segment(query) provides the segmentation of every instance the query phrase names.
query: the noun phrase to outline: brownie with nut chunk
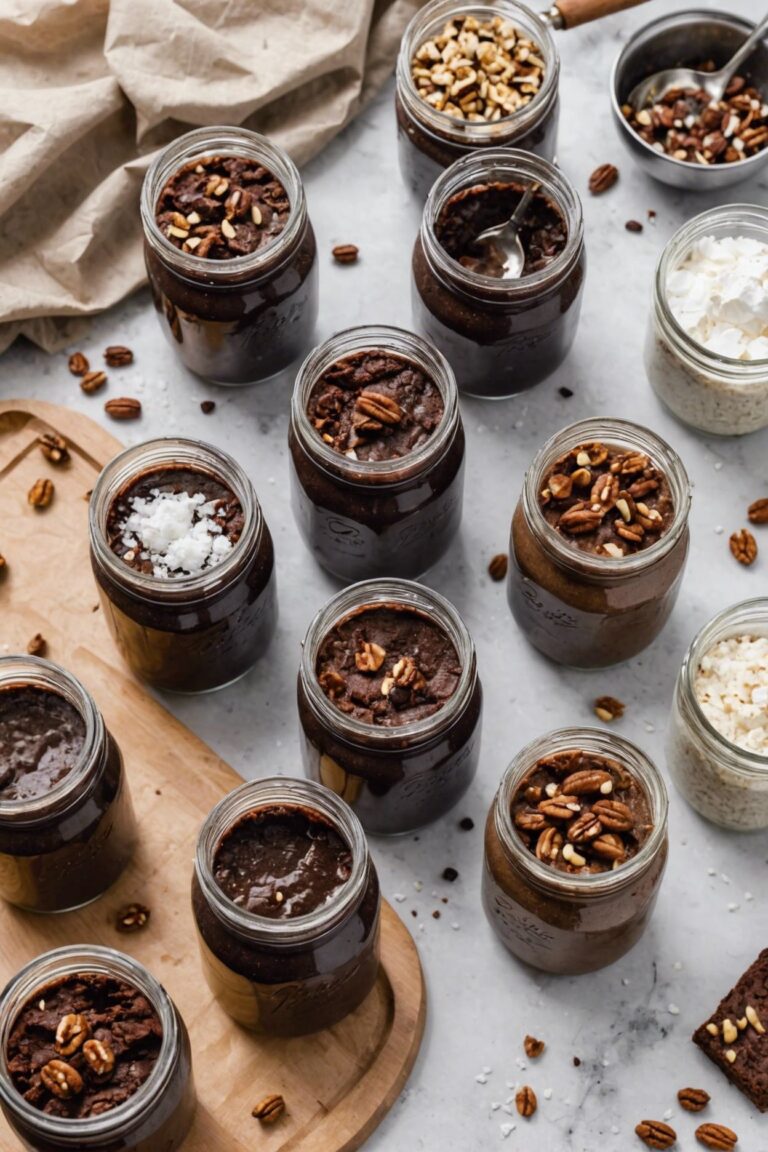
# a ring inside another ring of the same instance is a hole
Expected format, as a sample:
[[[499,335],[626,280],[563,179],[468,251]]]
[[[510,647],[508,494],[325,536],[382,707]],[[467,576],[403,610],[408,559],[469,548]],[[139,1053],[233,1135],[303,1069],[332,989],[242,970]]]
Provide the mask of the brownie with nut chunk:
[[[693,1041],[711,1061],[719,1067],[729,1081],[734,1085],[762,1112],[768,1111],[768,949],[764,949],[758,957],[721,1001],[712,1016],[693,1033]]]

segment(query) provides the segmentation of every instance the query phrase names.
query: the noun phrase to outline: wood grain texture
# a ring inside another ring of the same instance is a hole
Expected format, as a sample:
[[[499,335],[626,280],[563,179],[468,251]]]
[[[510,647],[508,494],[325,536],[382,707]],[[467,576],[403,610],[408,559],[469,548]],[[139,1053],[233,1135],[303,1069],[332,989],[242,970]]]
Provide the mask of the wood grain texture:
[[[556,0],[556,6],[560,13],[565,28],[571,28],[635,7],[647,0]]]

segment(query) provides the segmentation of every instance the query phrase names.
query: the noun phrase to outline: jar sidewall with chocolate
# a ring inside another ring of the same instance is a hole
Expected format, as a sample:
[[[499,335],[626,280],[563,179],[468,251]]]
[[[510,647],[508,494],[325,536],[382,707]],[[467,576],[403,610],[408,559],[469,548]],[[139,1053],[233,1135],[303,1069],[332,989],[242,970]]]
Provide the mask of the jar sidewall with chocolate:
[[[397,121],[399,162],[402,179],[419,199],[426,200],[431,186],[443,170],[456,160],[478,149],[503,147],[522,149],[554,162],[556,152],[559,114],[559,54],[550,30],[538,14],[512,0],[497,0],[492,4],[460,5],[454,0],[433,0],[414,15],[402,38],[396,72],[395,108]],[[536,97],[517,112],[498,121],[482,123],[458,120],[434,109],[421,98],[411,75],[411,61],[420,45],[456,15],[501,16],[510,20],[539,45],[545,66],[544,83]]]
[[[516,149],[477,150],[450,166],[437,180],[426,203],[412,258],[412,301],[415,327],[444,352],[455,372],[460,392],[479,398],[502,399],[528,389],[550,376],[568,355],[577,331],[586,266],[582,208],[577,192],[564,175],[548,161]],[[522,186],[537,180],[543,192],[556,205],[566,224],[567,238],[563,251],[545,268],[512,281],[474,273],[449,256],[436,237],[435,225],[447,201],[464,188],[495,181],[519,182]]]
[[[622,738],[592,727],[559,729],[533,741],[520,751],[508,768],[492,803],[486,825],[483,885],[483,901],[488,921],[505,947],[524,962],[547,972],[571,974],[593,971],[615,962],[638,942],[653,910],[666,864],[668,848],[667,820],[668,798],[663,780],[653,763],[639,748]],[[566,873],[541,862],[519,837],[512,820],[512,803],[516,788],[540,758],[575,748],[616,760],[631,772],[646,792],[654,824],[651,833],[635,857],[616,869],[600,873]]]
[[[85,724],[84,744],[75,766],[49,792],[30,800],[0,800],[0,898],[27,911],[46,913],[70,911],[96,900],[119,878],[132,856],[138,834],[121,754],[90,694],[76,678],[58,666],[38,657],[0,657],[0,688],[32,686],[58,694],[78,712]]]
[[[247,385],[262,382],[281,373],[302,354],[311,342],[319,307],[316,241],[308,215],[303,184],[298,171],[286,152],[266,137],[239,127],[217,126],[197,129],[180,137],[159,154],[147,172],[142,190],[141,212],[145,241],[145,260],[154,301],[165,336],[189,371],[220,385]],[[162,232],[154,218],[159,196],[168,179],[189,161],[211,155],[247,156],[270,171],[284,186],[292,208],[284,230],[260,250],[229,260],[212,260],[179,250]],[[222,316],[218,320],[208,318],[212,307]]]
[[[363,326],[338,333],[312,352],[298,372],[293,395],[289,439],[293,512],[303,540],[321,566],[349,584],[376,576],[417,577],[433,565],[445,552],[459,528],[462,516],[465,442],[455,378],[449,364],[438,350],[410,332],[388,326]],[[440,390],[445,410],[440,424],[422,446],[405,456],[373,462],[350,459],[324,443],[308,416],[307,405],[316,382],[335,362],[364,351],[382,352],[416,364]]]
[[[729,204],[703,212],[681,227],[664,248],[655,272],[652,306],[647,323],[644,357],[647,377],[657,396],[676,417],[689,426],[706,433],[725,436],[747,434],[768,426],[768,360],[744,361],[722,356],[708,350],[684,330],[674,315],[667,296],[667,284],[670,274],[679,267],[694,243],[706,237],[718,238],[745,236],[768,244],[768,208],[759,205]]]
[[[709,621],[694,638],[685,657],[677,680],[666,737],[666,755],[669,772],[674,783],[687,802],[706,819],[728,829],[745,832],[768,828],[768,758],[735,745],[716,729],[707,717],[696,696],[695,681],[702,660],[713,646],[721,641],[737,636],[768,637],[768,598],[758,598],[732,605]]]
[[[689,547],[688,515],[690,504],[690,484],[682,461],[668,444],[650,430],[623,420],[591,418],[562,429],[540,449],[527,472],[520,501],[513,516],[510,538],[510,560],[507,588],[511,610],[525,638],[549,658],[567,666],[583,668],[604,667],[623,662],[646,648],[664,627],[675,604],[683,575]],[[596,441],[645,452],[668,479],[675,511],[670,528],[653,546],[618,559],[583,551],[567,541],[543,516],[538,498],[545,473],[558,458],[579,445]]]
[[[222,1009],[244,1027],[261,1034],[276,1036],[301,1036],[334,1025],[361,1004],[376,982],[379,967],[380,895],[378,878],[361,825],[350,808],[331,791],[312,782],[282,777],[272,777],[244,784],[225,797],[205,820],[198,841],[192,885],[192,900],[205,978]],[[272,919],[245,910],[226,896],[213,877],[216,851],[227,831],[251,812],[277,805],[315,812],[328,821],[350,848],[353,868],[348,881],[314,912],[292,918]]]
[[[297,692],[305,774],[332,789],[350,805],[369,834],[401,835],[427,825],[453,808],[474,779],[479,760],[482,723],[482,691],[473,641],[462,619],[452,604],[428,587],[398,579],[364,581],[334,596],[314,618],[304,640]],[[327,632],[357,611],[393,604],[425,614],[444,629],[457,651],[462,670],[456,692],[431,716],[404,726],[378,727],[358,721],[341,712],[324,693],[316,676],[316,659]]]
[[[181,1147],[193,1120],[195,1105],[189,1037],[184,1022],[166,991],[144,966],[136,960],[113,949],[89,945],[69,945],[46,953],[29,962],[6,986],[0,998],[0,1105],[12,1129],[32,1152],[71,1152],[74,1148],[99,1152],[105,1148],[135,1149],[158,1148],[172,1152]],[[157,1061],[147,1080],[125,1102],[110,1111],[79,1119],[58,1116],[37,1110],[13,1085],[7,1063],[7,1047],[11,1028],[20,1011],[37,991],[61,979],[91,972],[125,982],[143,993],[158,1015],[163,1033]]]
[[[92,566],[109,629],[126,662],[138,676],[158,689],[190,694],[220,689],[244,676],[267,649],[277,626],[277,600],[273,542],[252,485],[241,467],[230,456],[209,444],[178,438],[152,440],[119,453],[101,472],[90,499],[89,524]],[[176,466],[207,472],[227,485],[239,500],[245,519],[242,535],[223,562],[198,576],[166,580],[140,574],[123,562],[109,546],[106,535],[107,518],[114,498],[133,480],[152,469]]]

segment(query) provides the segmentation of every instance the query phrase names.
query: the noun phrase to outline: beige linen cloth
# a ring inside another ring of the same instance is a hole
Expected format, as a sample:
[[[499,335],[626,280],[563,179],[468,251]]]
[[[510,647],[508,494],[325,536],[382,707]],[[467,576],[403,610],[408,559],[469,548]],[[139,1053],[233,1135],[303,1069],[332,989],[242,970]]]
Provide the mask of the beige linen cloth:
[[[109,307],[139,286],[144,278],[138,203],[143,175],[155,151],[178,134],[201,125],[239,124],[271,136],[301,164],[321,149],[380,87],[393,67],[402,31],[420,0],[0,0],[0,352],[21,333],[50,351],[76,336],[80,318]]]

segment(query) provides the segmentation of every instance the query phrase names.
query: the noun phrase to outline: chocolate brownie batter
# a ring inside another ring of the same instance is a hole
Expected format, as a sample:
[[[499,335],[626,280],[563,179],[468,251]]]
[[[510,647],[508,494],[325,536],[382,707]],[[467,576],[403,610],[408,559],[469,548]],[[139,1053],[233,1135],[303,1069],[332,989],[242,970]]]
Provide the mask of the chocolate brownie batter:
[[[359,721],[376,726],[393,727],[411,723],[431,716],[443,707],[456,690],[462,671],[457,651],[445,631],[423,614],[403,605],[391,604],[362,609],[337,624],[324,639],[318,652],[316,671],[323,691],[339,710]]]
[[[765,949],[722,1000],[708,1021],[697,1028],[692,1038],[694,1042],[702,1051],[747,1098],[762,1112],[768,1112],[768,949]]]
[[[606,872],[619,867],[637,855],[653,829],[648,796],[636,777],[616,761],[591,752],[575,749],[538,760],[519,785],[512,803],[512,815],[515,826],[526,847],[544,863],[560,871],[577,874]]]
[[[476,238],[484,230],[504,223],[511,217],[525,190],[522,185],[509,182],[495,182],[475,185],[461,190],[448,199],[435,223],[435,236],[449,256],[473,273],[500,278],[504,272],[504,255],[491,243],[476,244]],[[519,234],[525,258],[522,277],[544,270],[565,248],[567,241],[567,225],[559,209],[543,192],[536,192],[521,223]]]
[[[19,1014],[12,1027],[6,1052],[10,1076],[16,1088],[31,1105],[48,1114],[77,1119],[98,1115],[123,1105],[145,1083],[156,1065],[162,1041],[162,1026],[158,1015],[144,995],[131,985],[102,973],[86,973],[65,978],[36,992]]]
[[[252,159],[234,156],[207,156],[186,164],[170,178],[160,194],[156,209],[156,223],[174,246],[194,256],[217,260],[226,260],[252,253],[264,247],[284,230],[291,210],[286,190],[273,173]]]
[[[667,532],[674,519],[675,510],[669,484],[665,475],[644,452],[597,443],[579,445],[555,462],[544,479],[539,498],[543,514],[548,523],[580,550],[619,559],[624,555],[640,552],[652,546]]]
[[[356,353],[332,364],[315,383],[307,402],[307,413],[318,434],[338,452],[357,460],[378,461],[403,457],[426,443],[439,425],[444,415],[444,402],[439,388],[416,364],[402,357],[373,349]]]
[[[0,801],[33,800],[51,791],[76,765],[83,749],[85,738],[85,724],[79,712],[62,696],[55,692],[31,685],[21,685],[0,690]]]

